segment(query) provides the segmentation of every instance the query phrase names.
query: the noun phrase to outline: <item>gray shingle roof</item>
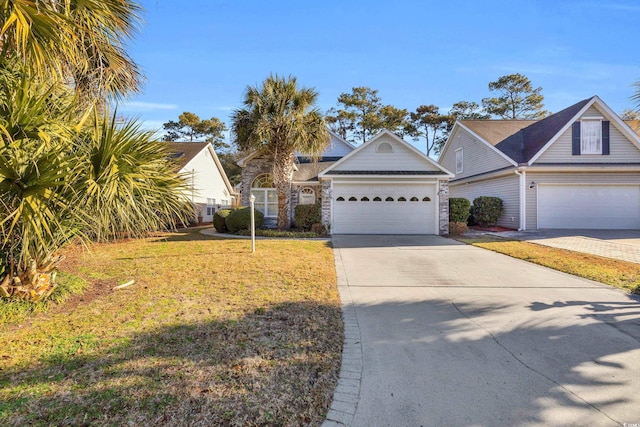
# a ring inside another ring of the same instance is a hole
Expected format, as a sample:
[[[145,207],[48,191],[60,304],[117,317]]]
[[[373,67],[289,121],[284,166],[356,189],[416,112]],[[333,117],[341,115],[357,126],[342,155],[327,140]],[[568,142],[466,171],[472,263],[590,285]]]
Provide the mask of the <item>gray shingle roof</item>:
[[[191,160],[205,147],[210,144],[207,142],[166,142],[170,154],[169,158],[174,161],[178,170],[180,170]]]
[[[497,121],[491,120],[477,123],[481,121],[462,121],[461,123],[479,135],[517,163],[527,163],[589,102],[593,98],[588,98],[547,117],[538,121],[527,121],[523,120],[509,121]]]

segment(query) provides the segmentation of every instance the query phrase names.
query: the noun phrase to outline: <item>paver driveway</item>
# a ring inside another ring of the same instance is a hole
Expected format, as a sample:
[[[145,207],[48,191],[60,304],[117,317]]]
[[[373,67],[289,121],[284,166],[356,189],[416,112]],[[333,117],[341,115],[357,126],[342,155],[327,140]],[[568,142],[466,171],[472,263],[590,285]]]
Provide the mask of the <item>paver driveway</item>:
[[[607,426],[640,423],[640,304],[637,300],[606,286],[436,236],[344,236],[333,237],[341,294],[347,305],[347,350],[344,361],[347,368],[339,384],[327,425],[335,424],[333,420],[356,426],[515,426],[529,425],[552,426]],[[362,366],[361,375],[354,367]]]

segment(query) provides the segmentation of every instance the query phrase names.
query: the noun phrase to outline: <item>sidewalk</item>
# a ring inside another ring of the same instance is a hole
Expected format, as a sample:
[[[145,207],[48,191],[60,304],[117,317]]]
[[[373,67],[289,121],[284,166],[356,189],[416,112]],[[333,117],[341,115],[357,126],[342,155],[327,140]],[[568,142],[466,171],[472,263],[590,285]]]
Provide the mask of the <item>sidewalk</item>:
[[[636,230],[543,230],[545,231],[523,232],[514,231],[500,232],[488,232],[487,234],[530,242],[546,246],[606,257],[640,264],[640,247],[637,237],[640,233]]]

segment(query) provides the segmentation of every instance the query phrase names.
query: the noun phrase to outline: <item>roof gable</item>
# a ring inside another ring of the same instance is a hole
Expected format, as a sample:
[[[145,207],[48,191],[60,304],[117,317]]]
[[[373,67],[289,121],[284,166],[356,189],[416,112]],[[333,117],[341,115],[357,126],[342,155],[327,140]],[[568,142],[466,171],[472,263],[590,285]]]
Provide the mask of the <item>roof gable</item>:
[[[589,98],[579,102],[558,112],[536,122],[524,128],[495,145],[501,151],[518,163],[527,163],[535,156],[552,140],[564,130],[583,110],[594,98]]]
[[[331,159],[332,162],[343,157],[355,149],[355,146],[342,138],[334,132],[327,128],[330,136],[330,140],[324,151],[319,156],[320,159]],[[254,151],[241,158],[237,163],[240,167],[245,167],[247,163],[259,155],[260,155],[260,151]],[[309,162],[310,158],[301,154],[296,151],[295,156],[302,162]]]
[[[364,175],[368,174],[387,175],[408,174],[419,175],[431,174],[453,176],[452,173],[388,130],[383,130],[334,164],[321,173],[320,177],[327,175],[347,175],[351,174]]]
[[[235,194],[236,192],[231,185],[225,172],[210,142],[167,142],[167,145],[169,153],[169,158],[174,161],[179,172],[186,172],[185,170],[186,166],[202,152],[207,149],[215,167],[222,178],[229,194]]]
[[[210,144],[207,142],[166,142],[169,153],[169,158],[175,163],[178,170],[180,170],[185,167],[188,163]]]

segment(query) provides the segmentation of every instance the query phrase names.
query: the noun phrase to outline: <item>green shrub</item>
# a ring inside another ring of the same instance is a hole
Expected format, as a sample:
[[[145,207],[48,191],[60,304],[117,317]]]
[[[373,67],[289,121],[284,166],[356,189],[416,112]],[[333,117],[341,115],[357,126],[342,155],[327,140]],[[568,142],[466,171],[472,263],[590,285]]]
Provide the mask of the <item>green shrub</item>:
[[[214,213],[213,220],[213,225],[216,230],[221,233],[225,233],[229,231],[228,230],[226,224],[226,218],[232,210],[230,209],[219,209]]]
[[[491,226],[496,225],[498,220],[503,212],[503,203],[502,199],[495,197],[482,196],[474,199],[473,204],[472,211],[473,222],[481,226]]]
[[[452,222],[461,222],[466,224],[470,216],[471,204],[469,200],[465,198],[449,198],[449,220]]]
[[[250,207],[244,206],[232,210],[226,218],[225,223],[229,232],[234,233],[245,229],[249,229],[251,224],[251,214]],[[255,227],[258,228],[263,224],[264,216],[260,211],[254,209],[255,215]]]
[[[305,230],[310,230],[314,223],[321,223],[321,207],[319,202],[314,204],[300,205],[296,205],[294,212],[294,219],[296,227]]]
[[[460,236],[465,233],[468,229],[467,223],[465,222],[449,222],[449,234],[452,236]]]

